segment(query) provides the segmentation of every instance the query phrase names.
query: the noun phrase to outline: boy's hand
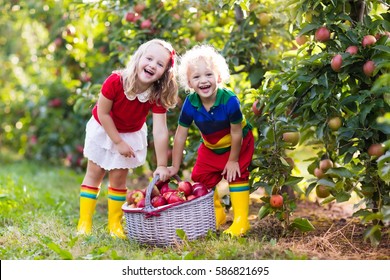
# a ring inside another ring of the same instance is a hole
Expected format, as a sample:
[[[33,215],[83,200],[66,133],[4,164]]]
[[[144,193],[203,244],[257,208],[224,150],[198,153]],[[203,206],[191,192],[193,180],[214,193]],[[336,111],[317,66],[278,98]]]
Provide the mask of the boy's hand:
[[[227,181],[230,182],[234,181],[237,178],[241,176],[240,170],[239,163],[235,161],[228,161],[221,175],[225,176]]]

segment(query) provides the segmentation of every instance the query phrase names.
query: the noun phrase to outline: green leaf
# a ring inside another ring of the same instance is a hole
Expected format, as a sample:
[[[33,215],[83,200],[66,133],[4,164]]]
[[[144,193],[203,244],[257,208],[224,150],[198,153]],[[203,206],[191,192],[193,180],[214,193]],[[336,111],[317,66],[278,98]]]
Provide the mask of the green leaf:
[[[258,215],[258,219],[262,219],[267,216],[270,212],[270,207],[266,205],[263,205],[259,210]]]
[[[337,176],[346,178],[350,178],[354,177],[354,174],[346,168],[344,167],[339,167],[337,168],[332,168],[327,171],[326,174],[331,175],[337,175]]]
[[[176,228],[176,233],[181,240],[186,240],[187,237],[185,231],[183,229],[179,228],[177,230]]]
[[[335,187],[335,183],[332,180],[324,178],[319,180],[318,181],[318,185],[323,185],[333,188]]]
[[[372,245],[376,246],[380,244],[379,243],[382,237],[381,232],[381,227],[378,225],[374,225],[366,230],[364,234],[364,240],[365,240],[369,239]]]
[[[339,203],[344,202],[349,200],[351,196],[350,194],[344,191],[343,191],[336,193],[335,196],[337,202]]]
[[[293,228],[296,228],[303,232],[306,232],[315,230],[315,227],[311,224],[309,220],[304,218],[295,218],[291,224],[292,229]]]
[[[378,174],[381,179],[387,183],[389,183],[390,181],[390,151],[387,151],[386,153],[377,159],[378,167]]]

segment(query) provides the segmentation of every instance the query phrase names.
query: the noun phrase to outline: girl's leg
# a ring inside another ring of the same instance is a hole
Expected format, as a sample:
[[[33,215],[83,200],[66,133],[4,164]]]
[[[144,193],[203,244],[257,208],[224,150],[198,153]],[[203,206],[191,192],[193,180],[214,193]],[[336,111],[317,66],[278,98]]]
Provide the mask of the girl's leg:
[[[102,181],[106,171],[91,161],[88,161],[87,169],[86,174],[82,183],[80,191],[80,216],[77,228],[77,234],[85,234],[89,235],[92,230],[92,220],[96,205],[98,195],[99,195],[101,181]]]
[[[123,230],[122,221],[123,214],[122,207],[126,199],[127,188],[126,187],[126,181],[128,173],[128,169],[115,169],[110,171],[109,172],[109,177],[108,198],[108,228],[111,236],[120,238],[124,239],[126,236]]]

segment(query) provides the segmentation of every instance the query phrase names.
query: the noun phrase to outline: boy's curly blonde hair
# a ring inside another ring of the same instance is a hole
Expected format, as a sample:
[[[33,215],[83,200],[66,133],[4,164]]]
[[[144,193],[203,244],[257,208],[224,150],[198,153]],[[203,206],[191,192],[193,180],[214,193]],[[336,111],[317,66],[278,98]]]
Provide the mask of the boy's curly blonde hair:
[[[221,83],[225,83],[229,81],[230,75],[229,68],[224,57],[213,47],[209,45],[197,45],[188,51],[182,56],[180,60],[180,64],[178,69],[179,81],[180,85],[184,88],[185,91],[190,91],[191,89],[188,82],[188,70],[191,65],[195,65],[199,60],[203,60],[210,64],[216,70],[219,75],[221,79]]]

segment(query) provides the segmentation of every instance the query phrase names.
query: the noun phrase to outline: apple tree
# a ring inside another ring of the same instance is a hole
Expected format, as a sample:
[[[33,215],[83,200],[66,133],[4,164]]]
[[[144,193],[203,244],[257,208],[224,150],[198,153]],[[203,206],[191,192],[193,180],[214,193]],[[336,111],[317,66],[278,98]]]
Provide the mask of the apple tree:
[[[292,145],[283,140],[283,133],[290,131],[300,132],[300,145],[314,147],[316,152],[309,160],[308,172],[314,176],[307,183],[304,191],[307,196],[315,189],[323,204],[333,201],[344,202],[358,196],[357,209],[354,215],[371,225],[366,232],[365,238],[377,245],[381,237],[381,230],[390,220],[389,175],[390,153],[389,149],[390,89],[390,19],[389,6],[381,1],[346,1],[342,0],[326,1],[293,1],[289,1],[288,13],[291,19],[291,40],[295,40],[296,48],[284,53],[283,58],[284,67],[282,71],[270,71],[265,74],[265,78],[260,87],[248,91],[257,96],[262,114],[255,117],[259,134],[253,172],[255,186],[263,186],[272,193],[281,192],[283,185],[295,185],[287,164],[283,160],[288,150],[293,149]],[[268,213],[263,209],[259,214]]]

